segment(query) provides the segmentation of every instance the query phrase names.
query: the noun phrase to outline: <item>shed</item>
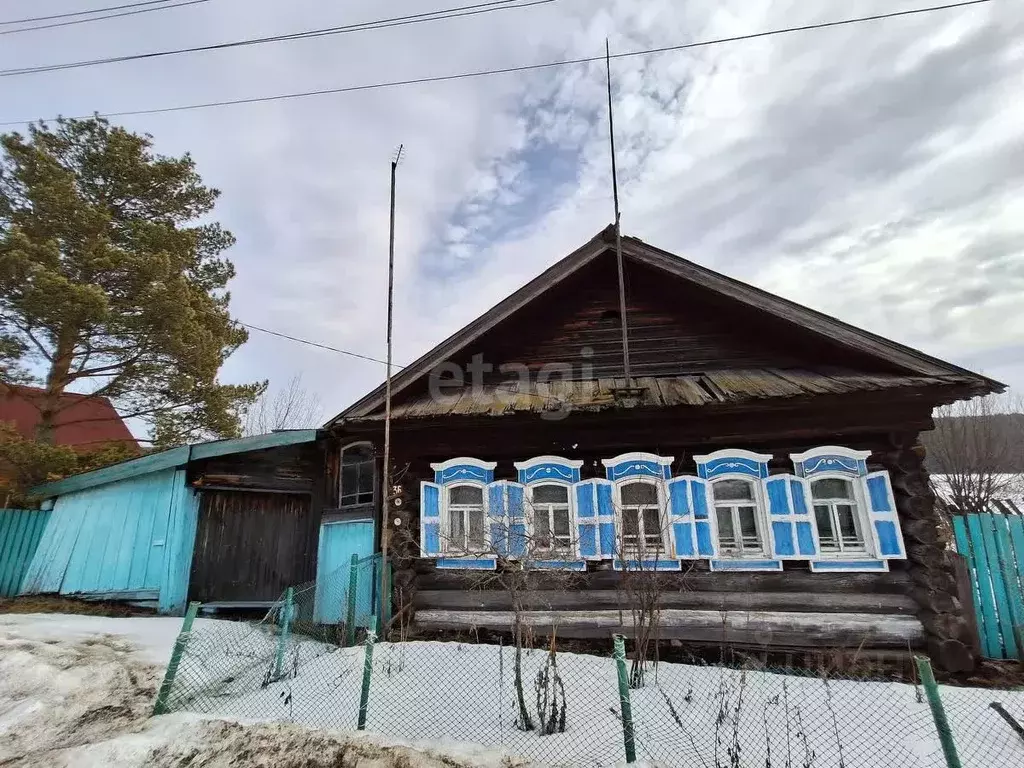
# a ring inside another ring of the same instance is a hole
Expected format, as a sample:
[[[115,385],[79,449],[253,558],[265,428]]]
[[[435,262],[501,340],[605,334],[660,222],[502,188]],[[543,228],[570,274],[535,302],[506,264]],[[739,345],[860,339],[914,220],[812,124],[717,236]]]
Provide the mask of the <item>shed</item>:
[[[263,435],[182,446],[40,486],[33,491],[53,513],[23,581],[20,594],[56,594],[93,599],[123,600],[157,607],[161,613],[181,613],[189,599],[213,606],[254,608],[272,604],[287,587],[315,579],[322,500],[324,448],[317,430],[290,430]]]

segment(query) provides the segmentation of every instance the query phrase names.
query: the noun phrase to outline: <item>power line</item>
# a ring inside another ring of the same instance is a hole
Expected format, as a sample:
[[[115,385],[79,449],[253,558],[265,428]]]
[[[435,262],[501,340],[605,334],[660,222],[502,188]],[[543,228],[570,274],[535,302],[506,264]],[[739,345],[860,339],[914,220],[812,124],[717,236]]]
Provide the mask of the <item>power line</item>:
[[[597,62],[606,59],[603,55],[447,75],[415,78],[276,95],[182,105],[178,106],[114,112],[95,113],[105,117],[118,117],[148,115],[225,106],[231,106],[354,92],[419,84],[442,82]],[[704,41],[612,54],[611,58],[616,59],[655,54],[749,40],[782,34],[842,26],[898,17],[915,15],[982,4],[992,0],[965,0],[965,1],[936,6],[778,29]],[[18,125],[33,122],[33,118],[0,122],[0,126]],[[87,119],[95,115],[81,115],[74,119]]]
[[[73,20],[0,31],[0,35],[8,35],[26,32],[56,28],[88,23],[152,12],[161,11],[208,2],[210,0],[189,0],[172,4],[161,4],[156,7],[149,7],[89,18]]]
[[[138,60],[264,44],[276,42],[305,39],[401,26],[475,15],[502,10],[511,10],[556,2],[558,0],[493,0],[486,2],[433,11],[300,32],[234,41],[230,42],[128,55],[29,67],[0,70],[0,76],[9,77]]]
[[[0,21],[0,26],[27,23],[95,14],[110,11],[143,6],[155,5],[169,2],[171,0],[146,0],[143,2],[138,2],[100,8],[96,8],[87,10],[44,16],[31,17],[13,20]]]
[[[311,346],[353,357],[382,364],[387,365],[387,361],[342,349],[290,335],[242,322],[234,319],[232,322],[237,325],[248,329]],[[396,363],[392,363],[393,366],[400,368],[405,367]]]

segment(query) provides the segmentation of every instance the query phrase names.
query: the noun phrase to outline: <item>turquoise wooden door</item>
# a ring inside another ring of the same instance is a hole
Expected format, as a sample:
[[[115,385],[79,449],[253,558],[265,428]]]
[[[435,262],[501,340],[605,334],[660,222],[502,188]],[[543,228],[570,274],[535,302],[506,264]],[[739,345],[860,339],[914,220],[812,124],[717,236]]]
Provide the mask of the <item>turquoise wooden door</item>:
[[[355,611],[356,626],[370,627],[370,618],[374,613],[374,600],[378,558],[372,558],[374,525],[372,521],[327,522],[321,526],[319,543],[315,605],[314,609],[315,621],[325,624],[337,624],[346,621],[351,574],[352,555],[356,555],[360,561],[356,571]]]

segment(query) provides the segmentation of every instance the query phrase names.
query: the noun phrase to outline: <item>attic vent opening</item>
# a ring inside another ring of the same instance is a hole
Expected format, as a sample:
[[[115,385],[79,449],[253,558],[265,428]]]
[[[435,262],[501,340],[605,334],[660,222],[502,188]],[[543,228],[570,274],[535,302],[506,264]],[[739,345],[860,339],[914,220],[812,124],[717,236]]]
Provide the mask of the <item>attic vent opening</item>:
[[[619,311],[614,309],[608,309],[603,311],[600,317],[600,321],[609,321],[609,320],[617,322],[617,323],[621,321],[621,315]]]

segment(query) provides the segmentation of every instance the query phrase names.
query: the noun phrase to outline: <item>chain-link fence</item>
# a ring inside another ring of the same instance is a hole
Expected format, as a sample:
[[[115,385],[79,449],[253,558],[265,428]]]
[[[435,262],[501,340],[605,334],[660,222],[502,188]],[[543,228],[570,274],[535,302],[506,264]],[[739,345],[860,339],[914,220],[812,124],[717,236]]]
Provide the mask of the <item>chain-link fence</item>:
[[[416,741],[478,743],[544,764],[605,766],[633,758],[670,766],[784,768],[949,766],[926,685],[868,676],[852,677],[762,667],[753,661],[733,666],[670,662],[646,665],[640,681],[609,641],[607,655],[564,652],[555,647],[520,648],[510,645],[427,641],[375,642],[374,589],[360,584],[380,577],[378,560],[359,561],[356,577],[345,567],[325,586],[306,585],[289,591],[261,622],[202,621],[183,634],[162,695],[161,711],[187,710],[230,717],[289,721],[319,727],[367,730]],[[1012,726],[1024,720],[1024,692],[939,686],[934,689],[948,719],[950,736],[964,768],[991,768],[1024,765],[1024,740]],[[991,707],[1000,701],[1005,715]]]

